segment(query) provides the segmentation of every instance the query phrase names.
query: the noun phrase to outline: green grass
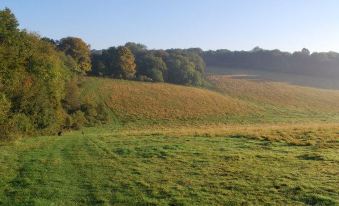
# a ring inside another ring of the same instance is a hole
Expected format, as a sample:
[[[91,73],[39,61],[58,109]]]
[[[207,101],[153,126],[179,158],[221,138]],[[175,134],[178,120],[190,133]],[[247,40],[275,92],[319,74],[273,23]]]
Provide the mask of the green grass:
[[[84,129],[84,136],[80,131],[67,133],[62,137],[53,136],[31,137],[9,142],[0,142],[0,205],[339,205],[339,141],[338,110],[339,92],[292,86],[278,83],[257,82],[217,77],[213,79],[216,92],[204,89],[164,84],[145,83],[95,78],[85,78],[81,95],[84,101],[103,103],[110,109],[112,118],[111,124]]]
[[[252,139],[245,135],[230,135],[213,137],[189,136],[144,135],[122,135],[117,130],[100,129],[86,129],[84,137],[78,132],[73,132],[61,137],[52,136],[31,138],[9,143],[3,143],[0,147],[0,205],[188,205],[299,205],[334,205],[339,204],[339,184],[338,175],[339,171],[338,142],[334,142],[330,147],[316,145],[302,146],[292,146],[286,142],[259,140]]]

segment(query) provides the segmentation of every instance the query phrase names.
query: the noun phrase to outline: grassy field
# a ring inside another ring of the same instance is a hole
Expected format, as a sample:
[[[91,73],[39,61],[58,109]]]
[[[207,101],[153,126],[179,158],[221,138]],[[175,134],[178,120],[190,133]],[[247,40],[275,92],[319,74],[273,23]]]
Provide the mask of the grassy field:
[[[216,136],[186,135],[183,131],[176,135],[154,134],[151,130],[142,134],[121,132],[115,128],[85,129],[85,136],[78,132],[72,132],[62,137],[36,137],[1,145],[0,156],[0,204],[5,205],[265,205],[339,205],[339,158],[337,154],[339,146],[335,125],[317,129],[313,130],[305,129],[300,133],[281,128],[270,131],[289,134],[291,139],[300,139],[300,135],[314,144],[292,144],[282,138],[266,139],[262,136],[256,136],[255,127],[242,134],[235,130],[233,134]],[[319,140],[317,132],[325,134]]]
[[[82,99],[90,101],[103,102],[112,112],[112,122],[106,125],[84,129],[80,131],[69,132],[60,137],[54,136],[31,137],[9,142],[0,142],[0,205],[339,205],[339,128],[338,113],[339,91],[292,86],[280,83],[233,79],[226,76],[213,76],[209,78],[215,86],[214,91],[203,89],[163,84],[159,84],[92,78],[88,78],[83,82]]]

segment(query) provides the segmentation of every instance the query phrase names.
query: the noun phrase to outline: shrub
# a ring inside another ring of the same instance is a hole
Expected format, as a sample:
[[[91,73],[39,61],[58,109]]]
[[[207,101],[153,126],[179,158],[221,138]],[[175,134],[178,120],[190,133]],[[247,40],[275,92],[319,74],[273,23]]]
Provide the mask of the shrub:
[[[106,105],[102,103],[100,103],[96,108],[97,115],[96,118],[98,120],[102,123],[106,123],[109,122],[110,118],[110,111]]]
[[[34,130],[34,126],[33,126],[31,121],[29,117],[24,114],[20,113],[18,114],[16,114],[11,118],[10,123],[14,128],[14,132],[18,133],[19,134],[31,134]]]
[[[138,81],[150,82],[153,80],[151,78],[145,75],[138,75],[137,78]]]
[[[163,75],[163,74],[160,70],[156,69],[152,69],[150,72],[150,78],[155,82],[164,82]]]
[[[31,134],[35,131],[32,123],[30,119],[25,114],[19,113],[12,116],[14,117],[8,118],[6,122],[2,124],[0,124],[0,139],[6,139],[8,140],[15,139],[27,134]]]
[[[7,120],[9,111],[11,106],[11,102],[6,98],[5,94],[1,93],[0,94],[0,124],[2,124]]]
[[[63,101],[63,106],[65,110],[69,113],[72,113],[80,109],[81,104],[80,101],[80,92],[76,78],[72,78],[66,85],[66,93],[65,97]]]
[[[64,129],[71,129],[73,125],[73,120],[72,116],[68,115],[67,115],[65,119],[64,125]]]
[[[79,129],[87,123],[87,118],[86,120],[85,115],[84,113],[80,111],[76,111],[75,113],[71,115],[72,117],[73,122],[72,124],[72,128],[77,130]]]
[[[12,127],[11,129],[11,124],[5,123],[4,124],[0,124],[0,140],[7,140],[14,139],[19,137],[19,135],[14,133]]]

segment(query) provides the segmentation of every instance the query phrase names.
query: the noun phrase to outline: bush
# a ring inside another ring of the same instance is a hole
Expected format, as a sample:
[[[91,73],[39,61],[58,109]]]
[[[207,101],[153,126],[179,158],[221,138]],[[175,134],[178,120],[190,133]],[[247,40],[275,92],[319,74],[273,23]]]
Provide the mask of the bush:
[[[66,93],[65,97],[63,101],[63,104],[64,110],[65,108],[68,113],[72,113],[80,109],[81,104],[80,101],[80,92],[77,81],[78,82],[76,78],[72,78],[66,85]]]
[[[10,123],[14,128],[14,132],[16,132],[20,134],[32,134],[32,133],[34,130],[34,126],[33,126],[31,121],[30,118],[25,115],[26,114],[18,113],[20,114],[16,114],[11,118]]]
[[[202,86],[204,83],[204,81],[201,73],[196,71],[193,73],[192,81],[192,85],[197,86]]]
[[[110,111],[105,104],[101,103],[98,104],[92,101],[88,100],[83,104],[81,106],[81,110],[85,115],[85,117],[87,121],[87,125],[89,126],[93,126],[98,123],[105,123],[109,121],[109,117]]]
[[[81,110],[85,115],[85,117],[87,121],[88,126],[94,126],[94,125],[97,121],[96,122],[97,113],[97,109],[96,111],[97,104],[94,100],[90,99],[86,99],[84,103],[81,104]]]
[[[101,103],[102,104],[100,104],[96,107],[97,115],[96,119],[100,121],[101,123],[105,123],[109,122],[110,118],[110,111],[107,107],[107,106]]]
[[[14,133],[12,127],[11,129],[11,124],[5,123],[4,124],[0,124],[0,140],[8,140],[15,139],[19,137],[19,134]]]
[[[163,74],[160,70],[156,69],[152,69],[150,73],[150,78],[155,82],[164,82],[163,75]]]
[[[16,114],[12,117],[7,119],[6,123],[0,124],[0,139],[5,139],[9,140],[16,139],[23,136],[23,135],[32,134],[35,132],[34,127],[29,117],[28,118],[25,114],[20,113]]]
[[[137,78],[138,81],[151,82],[152,82],[152,79],[151,78],[146,76],[147,75],[138,75]]]
[[[65,119],[64,125],[63,128],[66,129],[71,129],[73,125],[73,120],[72,116],[68,115],[67,115]]]
[[[87,118],[86,120],[85,115],[84,113],[80,111],[77,111],[73,114],[72,115],[73,124],[72,122],[72,128],[78,130],[87,123]]]
[[[6,98],[5,94],[0,93],[0,124],[6,123],[4,122],[7,120],[9,111],[11,106],[11,102]]]

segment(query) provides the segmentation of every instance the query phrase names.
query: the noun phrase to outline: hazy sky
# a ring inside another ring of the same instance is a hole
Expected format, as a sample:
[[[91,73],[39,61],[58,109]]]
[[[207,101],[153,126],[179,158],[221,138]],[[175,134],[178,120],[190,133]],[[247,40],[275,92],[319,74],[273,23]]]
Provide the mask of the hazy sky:
[[[204,49],[216,49],[225,48],[233,50],[249,50],[256,46],[271,49],[277,48],[288,51],[299,50],[305,46],[312,51],[339,51],[339,0],[0,0],[0,8],[9,7],[16,15],[20,23],[20,27],[37,32],[41,35],[56,39],[68,36],[80,36],[94,48],[99,49],[123,44],[129,41],[144,43],[150,48],[177,48],[200,47]]]

